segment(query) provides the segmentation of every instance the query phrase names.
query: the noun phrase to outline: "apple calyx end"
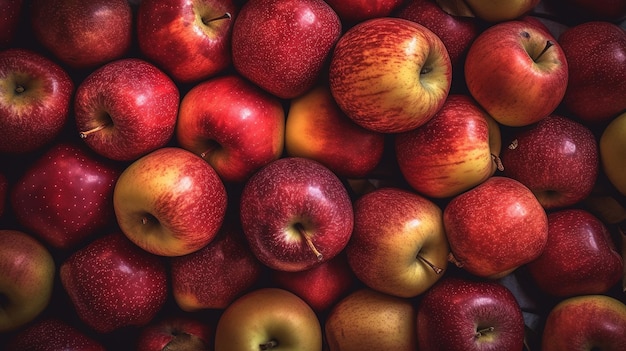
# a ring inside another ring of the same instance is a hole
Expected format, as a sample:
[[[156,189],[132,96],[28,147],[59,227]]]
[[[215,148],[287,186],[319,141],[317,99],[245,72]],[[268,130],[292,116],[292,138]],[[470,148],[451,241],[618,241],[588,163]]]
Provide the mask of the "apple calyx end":
[[[504,171],[504,167],[500,157],[498,155],[492,154],[491,155],[493,160],[499,172],[500,171]]]
[[[475,334],[474,335],[475,338],[479,338],[483,336],[483,335],[487,333],[492,332],[495,330],[495,327],[491,326],[490,327],[484,328],[477,330]]]
[[[263,344],[260,344],[259,346],[259,350],[262,351],[271,350],[277,347],[278,346],[278,342],[275,340],[273,339]]]
[[[23,85],[17,85],[14,90],[16,94],[20,94],[24,93],[26,89],[25,88]]]
[[[421,255],[417,255],[418,260],[419,259],[427,265],[438,275],[442,274],[444,270],[444,269],[434,265],[433,263],[429,261]]]
[[[86,131],[81,131],[79,134],[81,139],[85,139],[86,138],[91,134],[99,131],[104,129],[110,125],[108,124],[103,124],[96,127]]]

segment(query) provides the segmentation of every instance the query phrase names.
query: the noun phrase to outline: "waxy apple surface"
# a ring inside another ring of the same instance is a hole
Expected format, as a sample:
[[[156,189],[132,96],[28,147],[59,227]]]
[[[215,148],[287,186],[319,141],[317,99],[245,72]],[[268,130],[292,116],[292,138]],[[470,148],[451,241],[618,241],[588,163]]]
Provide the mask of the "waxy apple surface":
[[[626,153],[626,113],[622,113],[611,121],[604,129],[599,140],[599,149],[601,165],[603,171],[609,181],[616,190],[623,195],[626,195],[626,159],[623,157]]]
[[[0,49],[5,49],[14,43],[20,22],[20,16],[23,8],[24,0],[4,0],[0,2],[0,12],[5,15],[0,23]]]
[[[106,351],[106,348],[100,342],[88,335],[78,328],[57,317],[47,317],[38,320],[16,334],[12,337],[7,345],[6,351],[22,351],[26,350],[35,351],[62,350]]]
[[[489,22],[504,22],[517,19],[530,12],[539,4],[540,0],[463,0],[471,9],[475,16]]]
[[[402,5],[403,0],[325,0],[337,13],[341,20],[349,25],[373,18],[390,16],[396,8]]]
[[[185,315],[169,314],[164,317],[154,320],[149,324],[141,328],[137,337],[135,351],[161,351],[174,350],[203,351],[210,350],[213,342],[214,326],[203,319],[190,315]]]

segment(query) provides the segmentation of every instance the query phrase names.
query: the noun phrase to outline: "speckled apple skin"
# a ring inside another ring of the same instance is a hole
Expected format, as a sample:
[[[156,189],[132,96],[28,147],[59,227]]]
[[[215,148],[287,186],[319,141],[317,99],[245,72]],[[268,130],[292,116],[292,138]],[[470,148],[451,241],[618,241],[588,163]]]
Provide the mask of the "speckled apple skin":
[[[401,6],[404,1],[402,0],[327,0],[326,2],[335,10],[341,19],[347,23],[352,24],[376,17],[383,17],[390,16],[394,10]]]
[[[39,320],[24,329],[14,336],[7,345],[6,351],[22,351],[26,350],[35,351],[48,351],[59,350],[106,351],[106,348],[98,341],[87,335],[77,328],[56,317],[52,317]]]

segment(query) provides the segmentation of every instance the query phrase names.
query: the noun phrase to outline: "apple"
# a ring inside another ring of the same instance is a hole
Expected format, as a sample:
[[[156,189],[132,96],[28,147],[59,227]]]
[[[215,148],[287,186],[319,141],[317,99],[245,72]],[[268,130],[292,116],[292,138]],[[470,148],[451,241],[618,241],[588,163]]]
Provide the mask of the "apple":
[[[230,39],[234,19],[237,14],[237,6],[233,0],[196,0],[192,1],[180,0],[176,1],[162,0],[144,0],[139,3],[136,21],[138,45],[143,56],[164,70],[177,82],[190,83],[203,80],[222,72],[231,65]]]
[[[29,11],[32,30],[37,40],[57,58],[68,66],[79,69],[90,69],[119,58],[127,54],[130,50],[133,32],[133,14],[130,4],[125,0],[93,0],[89,1],[73,0],[33,0],[30,5]]]
[[[610,121],[602,131],[599,141],[598,147],[600,156],[601,168],[606,177],[614,188],[623,195],[626,195],[626,165],[626,161],[623,156],[626,152],[626,111]]]
[[[328,74],[331,92],[340,108],[356,123],[367,129],[383,133],[396,133],[411,130],[424,124],[441,108],[450,90],[452,78],[452,67],[446,47],[439,37],[423,25],[401,18],[384,17],[364,21],[347,30],[337,43],[332,55]]]
[[[181,147],[191,151],[205,159],[217,172],[224,182],[244,182],[258,169],[281,156],[284,149],[285,113],[281,100],[259,88],[237,74],[228,74],[206,80],[196,85],[187,92],[181,102],[175,133],[176,139]]]
[[[74,252],[64,260],[59,269],[60,282],[80,320],[88,327],[99,333],[109,333],[125,327],[139,327],[147,324],[154,319],[165,303],[169,292],[166,265],[162,259],[143,250],[128,240],[122,233],[112,232],[98,238]]]
[[[383,155],[385,144],[385,135],[364,128],[356,124],[339,108],[334,99],[327,84],[319,84],[302,95],[291,100],[287,117],[285,132],[285,146],[286,152],[289,156],[310,158],[320,162],[341,177],[356,178],[363,178],[370,174],[379,164]]]
[[[158,351],[177,350],[200,351],[209,350],[213,342],[214,331],[212,325],[201,318],[187,314],[178,315],[174,314],[169,314],[164,317],[156,319],[141,328],[138,333],[134,350],[139,351]]]
[[[560,35],[559,43],[567,58],[569,69],[569,81],[563,101],[563,105],[571,114],[587,124],[597,125],[607,122],[626,109],[626,72],[623,68],[626,54],[626,33],[623,28],[613,23],[601,21],[592,21],[579,24],[569,28]]]
[[[69,141],[57,143],[32,162],[12,187],[10,201],[15,218],[22,226],[52,247],[68,251],[92,238],[110,225],[115,219],[113,208],[113,193],[116,182],[122,171],[121,166],[94,153],[84,145]]]
[[[4,49],[10,47],[16,40],[16,35],[20,22],[24,1],[22,0],[0,0],[0,11],[3,15],[3,19],[0,23],[0,49]]]
[[[223,183],[213,168],[197,155],[178,147],[164,147],[151,152],[130,164],[119,177],[113,192],[113,205],[117,221],[121,230],[132,242],[152,254],[164,256],[182,256],[196,251],[210,243],[216,236],[224,220],[227,204],[227,193]]]
[[[342,24],[337,14],[324,0],[249,0],[243,4],[233,26],[232,33],[232,59],[235,69],[242,75],[265,90],[283,99],[289,99],[300,95],[313,87],[321,74],[334,46],[342,33]]]
[[[417,327],[416,322],[417,309],[411,300],[390,295],[368,288],[361,288],[353,291],[347,296],[335,304],[326,319],[324,326],[325,335],[330,351],[359,351],[372,349],[402,351],[417,351]]]
[[[326,0],[326,1],[338,15],[342,22],[351,25],[373,18],[390,16],[394,10],[403,5],[404,0]]]
[[[600,157],[596,137],[590,128],[568,117],[553,114],[527,128],[514,130],[510,134],[508,146],[504,148],[500,156],[504,169],[503,175],[516,179],[528,187],[535,195],[544,208],[549,209],[568,207],[577,204],[590,195],[598,178]]]
[[[69,118],[71,101],[74,91],[74,84],[68,73],[60,66],[40,53],[27,49],[13,48],[0,51],[0,120],[0,153],[17,154],[22,154],[41,149],[61,134],[62,130]]]
[[[81,137],[89,147],[101,155],[117,161],[132,161],[167,144],[174,134],[179,104],[179,90],[172,80],[162,71],[147,61],[137,58],[124,58],[109,63],[94,70],[78,86],[74,99],[75,123]]]
[[[459,267],[476,276],[491,279],[501,278],[511,273],[519,267],[537,259],[546,246],[548,238],[548,221],[546,212],[530,189],[512,178],[500,176],[493,176],[479,185],[454,197],[448,202],[443,211],[443,221],[451,252],[451,260]]]
[[[619,0],[548,0],[544,1],[553,13],[569,13],[565,20],[572,20],[574,25],[590,21],[604,21],[617,23],[623,20],[626,16],[626,3]]]
[[[510,290],[498,282],[450,276],[439,281],[427,292],[419,303],[417,309],[417,331],[418,349],[423,351],[440,350],[458,351],[499,350],[522,351],[524,347],[524,339],[525,327],[522,311],[515,297]]]
[[[545,248],[539,257],[526,265],[531,278],[542,291],[556,297],[569,297],[577,295],[596,294],[605,294],[623,278],[623,262],[609,231],[605,224],[598,218],[584,209],[568,208],[548,213],[548,240]]]
[[[318,317],[308,304],[294,294],[286,290],[277,288],[259,288],[240,297],[227,307],[221,315],[218,321],[215,334],[215,351],[244,351],[279,350],[322,351],[322,334],[321,327]]]
[[[613,297],[605,295],[583,295],[564,299],[551,309],[546,319],[540,348],[544,351],[571,350],[591,350],[618,351],[626,349],[626,309],[626,305],[621,301]]]
[[[57,317],[45,317],[35,321],[12,336],[6,346],[6,351],[22,351],[26,350],[33,351],[70,350],[101,351],[107,351],[102,343],[80,329]]]
[[[56,267],[54,259],[48,248],[28,233],[18,230],[0,229],[0,270],[2,274],[0,278],[0,333],[18,330],[38,317],[49,305],[52,297]]]
[[[488,22],[503,22],[518,19],[532,11],[540,2],[540,0],[516,0],[512,1],[508,0],[457,0],[459,1],[463,1],[471,10],[475,16]]]
[[[420,193],[433,198],[449,198],[480,184],[503,168],[499,157],[501,145],[500,125],[480,107],[470,96],[463,94],[450,94],[441,109],[428,121],[420,127],[406,132],[395,134],[395,153],[401,174],[413,189]]]
[[[514,20],[495,24],[481,32],[476,38],[467,52],[464,69],[464,77],[469,92],[484,109],[497,121],[505,126],[518,127],[533,124],[553,113],[561,102],[568,87],[568,61],[565,53],[555,38],[542,28],[528,21]]]

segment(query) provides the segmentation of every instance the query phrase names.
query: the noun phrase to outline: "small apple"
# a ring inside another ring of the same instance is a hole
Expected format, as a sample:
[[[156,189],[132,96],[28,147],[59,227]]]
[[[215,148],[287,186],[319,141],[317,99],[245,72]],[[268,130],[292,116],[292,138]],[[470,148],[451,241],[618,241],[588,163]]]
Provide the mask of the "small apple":
[[[62,350],[107,351],[103,344],[78,328],[57,317],[45,317],[34,322],[18,332],[10,339],[6,346],[6,351],[41,351]]]
[[[169,315],[152,321],[141,328],[137,336],[134,351],[163,351],[174,350],[203,351],[210,350],[214,339],[214,328],[209,323],[202,319],[188,314],[181,315]]]
[[[401,6],[404,0],[325,0],[333,9],[344,23],[351,25],[373,18],[390,16],[394,10]]]
[[[626,111],[609,122],[603,130],[598,144],[600,157],[601,167],[609,182],[616,188],[619,193],[626,196],[626,159],[623,157],[626,152]]]
[[[0,0],[0,13],[4,14],[0,23],[0,49],[6,49],[14,42],[20,21],[20,15],[21,17],[24,1],[22,0]]]

